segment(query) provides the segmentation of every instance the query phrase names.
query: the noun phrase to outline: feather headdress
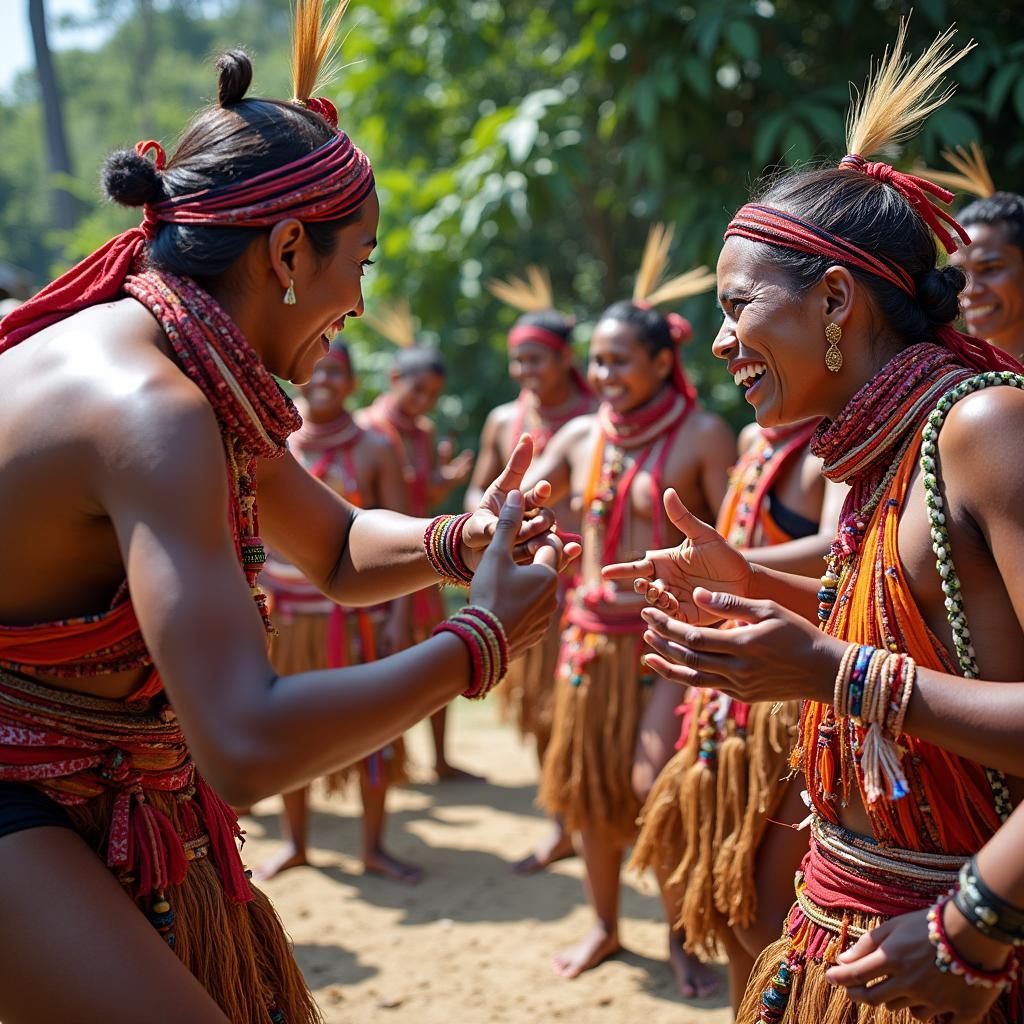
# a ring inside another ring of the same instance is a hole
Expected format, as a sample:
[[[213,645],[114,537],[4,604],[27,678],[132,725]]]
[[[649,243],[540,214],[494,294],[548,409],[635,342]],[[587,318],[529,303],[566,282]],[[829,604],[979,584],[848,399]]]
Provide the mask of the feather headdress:
[[[705,266],[699,266],[666,281],[662,281],[668,265],[668,255],[674,235],[674,228],[657,222],[650,228],[633,290],[633,302],[653,306],[676,301],[708,291],[715,286],[716,276]]]
[[[944,158],[955,170],[951,172],[928,169],[923,169],[921,173],[927,178],[952,190],[967,193],[982,199],[991,197],[997,191],[979,144],[975,141],[971,143],[969,149],[959,146],[954,150],[944,150],[942,154]]]
[[[362,319],[382,336],[400,348],[413,348],[416,344],[416,332],[409,303],[403,301],[384,308],[376,314],[364,313]]]
[[[333,11],[325,20],[324,13],[325,5],[324,0],[295,0],[295,6],[292,33],[292,57],[291,66],[293,97],[297,102],[306,104],[329,84],[337,72],[337,35],[340,24],[349,4],[349,0],[338,0]]]
[[[891,50],[887,46],[880,62],[872,68],[862,93],[856,92],[847,120],[847,153],[868,157],[912,136],[927,117],[946,102],[955,93],[955,85],[943,86],[943,78],[952,67],[977,45],[972,39],[959,50],[950,45],[956,29],[951,27],[942,33],[913,61],[905,52],[908,19],[901,19],[896,39]]]
[[[532,312],[555,309],[553,291],[549,272],[544,268],[534,265],[528,265],[525,270],[525,278],[511,277],[506,280],[492,279],[486,285],[488,291],[505,304],[522,312]]]

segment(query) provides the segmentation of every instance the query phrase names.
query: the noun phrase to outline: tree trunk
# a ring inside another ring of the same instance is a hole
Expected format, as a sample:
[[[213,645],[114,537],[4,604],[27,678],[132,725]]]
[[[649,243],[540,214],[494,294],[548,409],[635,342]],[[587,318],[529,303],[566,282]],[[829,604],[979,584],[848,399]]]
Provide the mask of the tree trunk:
[[[53,174],[72,175],[72,168],[64,125],[61,96],[46,35],[44,0],[29,0],[28,11],[35,54],[36,69],[42,96],[45,128],[50,169]],[[77,221],[77,202],[72,194],[59,186],[54,186],[55,217],[56,226],[61,229],[73,229]]]

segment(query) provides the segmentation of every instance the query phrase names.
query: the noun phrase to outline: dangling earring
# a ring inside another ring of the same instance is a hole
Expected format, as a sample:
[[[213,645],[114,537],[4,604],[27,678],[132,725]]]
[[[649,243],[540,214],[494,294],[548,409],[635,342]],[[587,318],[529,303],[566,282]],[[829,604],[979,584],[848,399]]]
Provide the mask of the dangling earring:
[[[283,301],[284,305],[295,305],[297,301],[294,286],[294,281],[290,277],[289,284],[284,294]]]
[[[838,346],[842,336],[842,328],[836,323],[830,321],[825,330],[825,338],[829,346],[825,355],[825,366],[831,373],[838,373],[843,366],[843,356]]]

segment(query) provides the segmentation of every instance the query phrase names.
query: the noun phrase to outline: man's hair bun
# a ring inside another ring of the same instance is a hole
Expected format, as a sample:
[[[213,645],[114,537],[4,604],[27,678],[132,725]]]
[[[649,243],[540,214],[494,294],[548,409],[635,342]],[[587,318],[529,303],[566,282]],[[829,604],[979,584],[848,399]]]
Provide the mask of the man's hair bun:
[[[917,284],[917,300],[928,319],[936,324],[950,324],[959,316],[959,295],[966,284],[966,277],[959,268],[948,265],[941,268],[933,268],[926,271]]]
[[[100,178],[103,191],[110,200],[124,206],[135,207],[158,202],[165,197],[161,176],[154,163],[133,151],[125,149],[110,153],[103,165]]]
[[[217,58],[216,67],[219,73],[218,86],[218,102],[221,107],[226,107],[242,102],[252,82],[253,72],[252,62],[247,54],[239,49],[232,49],[223,53]]]

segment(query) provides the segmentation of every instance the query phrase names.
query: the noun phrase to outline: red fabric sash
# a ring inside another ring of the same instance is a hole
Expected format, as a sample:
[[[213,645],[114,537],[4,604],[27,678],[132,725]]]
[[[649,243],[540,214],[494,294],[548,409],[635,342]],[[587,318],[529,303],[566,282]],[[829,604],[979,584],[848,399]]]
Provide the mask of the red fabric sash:
[[[242,836],[234,813],[197,773],[174,713],[160,698],[144,706],[129,707],[126,702],[87,697],[0,674],[0,780],[32,783],[62,805],[79,806],[106,793],[116,793],[109,827],[105,840],[107,865],[135,876],[133,891],[140,896],[183,881],[189,863],[182,843],[189,838],[209,835],[210,853],[229,898],[240,903],[253,898],[235,842]],[[173,797],[167,814],[146,797],[149,792]]]

